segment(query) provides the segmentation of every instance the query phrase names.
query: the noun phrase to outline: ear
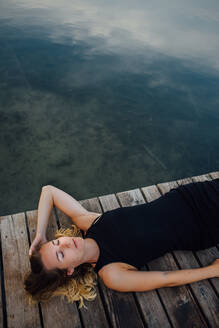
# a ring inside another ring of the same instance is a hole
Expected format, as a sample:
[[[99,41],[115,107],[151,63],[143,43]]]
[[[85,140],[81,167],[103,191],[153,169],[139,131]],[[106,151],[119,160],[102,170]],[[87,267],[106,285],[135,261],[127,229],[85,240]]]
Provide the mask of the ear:
[[[69,268],[71,269],[67,269],[67,275],[72,275],[74,271],[74,268]]]

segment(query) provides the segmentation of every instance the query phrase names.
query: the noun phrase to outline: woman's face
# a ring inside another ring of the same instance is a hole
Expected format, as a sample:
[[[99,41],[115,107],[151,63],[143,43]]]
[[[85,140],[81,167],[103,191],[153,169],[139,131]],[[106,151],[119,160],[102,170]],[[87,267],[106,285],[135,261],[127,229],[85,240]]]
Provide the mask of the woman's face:
[[[84,253],[84,239],[80,237],[60,237],[57,239],[55,239],[43,244],[40,250],[41,255],[44,266],[45,266],[47,270],[57,268],[62,269],[68,269],[68,274],[73,274],[74,268],[81,264]]]

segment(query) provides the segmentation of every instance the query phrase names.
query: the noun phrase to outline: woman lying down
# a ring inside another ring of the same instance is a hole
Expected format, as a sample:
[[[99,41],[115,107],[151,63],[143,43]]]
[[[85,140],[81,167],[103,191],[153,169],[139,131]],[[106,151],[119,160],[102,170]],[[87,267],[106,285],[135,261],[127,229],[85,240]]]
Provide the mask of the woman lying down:
[[[171,271],[143,271],[138,270],[148,262],[174,250],[187,250],[196,251],[212,247],[219,243],[219,178],[211,181],[196,182],[174,188],[164,195],[152,202],[132,206],[122,207],[101,213],[87,211],[80,203],[67,193],[51,185],[43,186],[38,207],[38,218],[36,234],[29,251],[31,268],[31,272],[27,273],[24,281],[25,289],[31,303],[48,300],[51,296],[65,295],[69,302],[80,301],[80,306],[84,306],[84,299],[91,300],[95,298],[96,273],[100,277],[106,286],[111,289],[122,292],[131,292],[146,291],[164,287],[170,287],[182,285],[209,278],[219,277],[219,258],[206,267]],[[46,232],[51,211],[54,205],[73,220],[72,229],[58,229],[52,241],[47,241]],[[80,230],[84,232],[85,237],[83,239]]]

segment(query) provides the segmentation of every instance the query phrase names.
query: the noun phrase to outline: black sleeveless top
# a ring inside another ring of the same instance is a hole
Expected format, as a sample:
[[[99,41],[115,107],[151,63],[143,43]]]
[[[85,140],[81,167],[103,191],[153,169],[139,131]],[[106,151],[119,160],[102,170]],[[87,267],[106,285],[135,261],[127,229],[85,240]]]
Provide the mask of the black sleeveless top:
[[[132,206],[120,207],[116,209],[108,211],[97,217],[87,231],[86,238],[91,238],[96,241],[100,249],[100,255],[94,269],[96,273],[105,265],[114,262],[122,262],[130,264],[134,266],[138,269],[149,261],[159,257],[172,250],[195,250],[207,248],[217,244],[219,241],[219,179],[211,181],[192,183],[174,188],[163,196],[151,202]]]

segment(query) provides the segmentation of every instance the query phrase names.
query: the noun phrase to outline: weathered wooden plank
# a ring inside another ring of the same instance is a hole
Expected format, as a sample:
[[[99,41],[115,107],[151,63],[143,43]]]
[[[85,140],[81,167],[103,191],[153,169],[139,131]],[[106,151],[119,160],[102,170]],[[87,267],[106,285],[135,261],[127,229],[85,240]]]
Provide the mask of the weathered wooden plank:
[[[213,178],[211,179],[218,179],[219,177],[219,171],[215,172],[212,172],[208,174]]]
[[[210,327],[215,328],[219,327],[219,318],[218,314],[219,306],[219,300],[212,287],[208,280],[203,280],[190,284],[191,289],[193,292],[198,303],[201,308]],[[200,267],[192,252],[187,251],[181,252],[183,251],[174,251],[174,254],[177,259],[181,269],[187,269],[198,268]]]
[[[139,313],[137,307],[133,294],[129,292],[125,293],[116,291],[109,289],[103,284],[100,279],[100,283],[108,313],[111,323],[111,327],[119,327],[123,328],[124,327],[131,328],[136,327],[143,328],[144,324],[142,321]],[[115,194],[108,195],[99,197],[104,213],[105,212],[119,207]]]
[[[207,174],[203,174],[203,175],[191,177],[191,180],[195,182],[209,181],[213,179]]]
[[[101,298],[99,289],[97,284],[96,289],[97,293],[97,297],[92,301],[87,301],[85,300],[84,302],[88,309],[82,308],[78,310],[81,312],[82,319],[86,328],[90,327],[91,328],[100,326],[100,322],[102,328],[108,328],[109,326]],[[84,201],[79,201],[82,206],[88,210],[94,212],[101,213],[101,209],[97,198],[91,198],[93,199],[82,200]],[[61,211],[57,209],[56,211],[60,224],[61,227],[66,228],[70,228],[73,223],[71,219],[62,212]]]
[[[219,300],[214,291],[211,285],[208,280],[204,280],[193,283],[189,285],[198,301],[201,308],[209,324],[213,327],[219,327],[219,318],[218,314],[219,304]],[[192,251],[174,251],[174,254],[179,264],[181,269],[185,269],[196,268],[200,267]],[[187,178],[182,180],[182,179],[177,181],[179,185],[186,184],[193,182],[191,178]],[[204,252],[207,253],[206,249]]]
[[[143,194],[146,198],[148,202],[152,201],[161,197],[161,195],[157,188],[157,186],[154,185],[150,186],[141,188]]]
[[[215,247],[213,247],[205,250],[201,250],[196,252],[196,256],[197,256],[199,260],[203,267],[204,266],[211,264],[214,260],[219,258],[219,252],[217,248]],[[209,279],[217,292],[218,296],[219,294],[219,282],[218,278],[212,278],[210,279]]]
[[[180,185],[184,184],[185,185],[190,183],[193,182],[191,178],[185,178],[177,180],[178,185]]]
[[[163,194],[167,192],[166,190],[168,190],[168,191],[174,188],[177,188],[178,186],[178,185],[176,181],[171,181],[169,182],[161,183],[157,184],[157,187],[159,191]]]
[[[179,327],[179,328],[183,326],[188,327],[206,327],[206,324],[202,315],[192,295],[189,290],[186,286],[174,286],[176,287],[165,288],[161,288],[157,290],[167,311],[172,324],[175,327]],[[172,254],[168,253],[161,257],[148,263],[149,270],[160,271],[177,270],[178,268]],[[178,186],[176,182],[160,183],[159,188],[163,194],[167,191]],[[145,195],[146,201],[153,200],[153,193],[150,198]],[[157,199],[158,193],[153,190]]]
[[[27,297],[26,297],[23,284],[24,276],[29,269],[30,268],[28,250],[28,241],[25,222],[25,217],[24,213],[19,213],[13,216],[9,216],[5,219],[1,221],[1,229],[2,249],[4,273],[7,314],[7,319],[8,327],[18,328],[23,327],[40,327],[40,319],[37,305],[29,306]]]
[[[76,304],[69,304],[65,298],[63,300],[57,296],[51,298],[48,302],[44,302],[40,303],[42,309],[43,323],[45,328],[56,327],[54,328],[75,327],[80,328],[81,326],[80,318],[77,309]],[[35,236],[36,229],[37,225],[37,210],[31,211],[26,212],[28,225],[30,236],[31,243]],[[58,227],[56,221],[55,217],[54,210],[52,210],[49,220],[47,231],[47,239],[50,240],[53,238],[54,234]]]
[[[143,323],[138,312],[134,297],[127,297],[128,293],[121,293],[112,291],[106,288],[100,279],[98,279],[102,300],[99,293],[95,301],[86,303],[88,310],[81,309],[80,311],[84,327],[92,327],[101,322],[101,327],[109,327],[107,317],[112,327],[131,327],[135,326],[142,327],[147,324],[148,327],[159,327],[161,321],[159,313],[160,305],[164,315],[163,327],[170,327],[166,315],[167,310],[173,327],[178,327],[180,322],[185,327],[205,327],[202,315],[197,322],[197,308],[193,309],[195,314],[191,314],[192,308],[190,304],[195,302],[187,289],[180,295],[181,289],[177,287],[168,290],[176,289],[177,293],[163,293],[161,289],[154,291],[142,293],[134,293],[143,318]],[[38,305],[29,307],[23,288],[23,274],[29,270],[28,252],[29,248],[25,227],[24,212],[8,216],[2,217],[4,228],[4,233],[0,229],[1,237],[8,236],[2,242],[2,249],[6,297],[8,327],[40,327]],[[57,297],[46,303],[41,304],[45,328],[51,326],[58,327],[81,327],[79,315],[77,307]],[[198,282],[196,291],[194,290],[196,283],[191,284],[189,288],[193,291],[206,318],[209,326],[214,327],[218,326],[217,314],[215,310],[216,305],[215,300],[216,292],[219,293],[219,282],[217,278]],[[207,250],[197,252],[191,257],[179,251],[175,251],[174,255],[181,268],[197,267],[197,258],[203,266],[210,264],[214,259],[219,257],[218,249],[214,247]],[[160,197],[160,192],[164,193],[177,186],[176,181],[158,184],[158,189],[154,186],[141,188],[144,197],[148,202]],[[116,194],[123,206],[131,206],[143,202],[138,189]],[[162,258],[149,263],[149,268],[160,270],[167,268],[170,263],[169,269],[177,268],[172,255],[168,253],[166,261]],[[99,197],[105,211],[119,207],[114,194]],[[101,212],[98,199],[81,201],[84,207],[94,212]],[[219,172],[211,172],[211,173],[192,178],[192,181],[203,181],[203,179],[219,178]],[[55,218],[49,233],[51,238],[57,228]],[[34,239],[36,224],[36,212],[35,215],[35,226],[29,222],[30,233],[32,228],[32,234]],[[177,309],[171,306],[171,312],[168,306],[172,299],[175,299]],[[178,180],[179,183],[189,183],[191,179],[187,178]],[[134,319],[130,318],[126,313],[134,313]],[[198,299],[197,293],[204,299]],[[0,316],[0,328],[3,320]],[[160,298],[164,305],[164,309],[161,305]],[[63,225],[64,219],[59,221]],[[9,292],[13,289],[16,293]],[[22,257],[26,259],[22,263]],[[146,309],[142,307],[146,303]],[[208,307],[204,306],[207,301]],[[146,266],[143,270],[147,270]],[[51,308],[48,308],[49,303]]]
[[[148,328],[161,328],[159,327],[167,328],[171,327],[164,309],[156,291],[152,290],[153,291],[142,292],[138,292],[134,293],[141,310],[143,316]],[[123,207],[128,206],[132,206],[145,203],[145,201],[139,189],[130,190],[125,192],[121,192],[116,194],[122,206]],[[142,188],[149,199],[153,191],[158,192],[160,198],[160,195],[155,186],[151,186]],[[144,266],[141,270],[144,271],[149,270]]]

